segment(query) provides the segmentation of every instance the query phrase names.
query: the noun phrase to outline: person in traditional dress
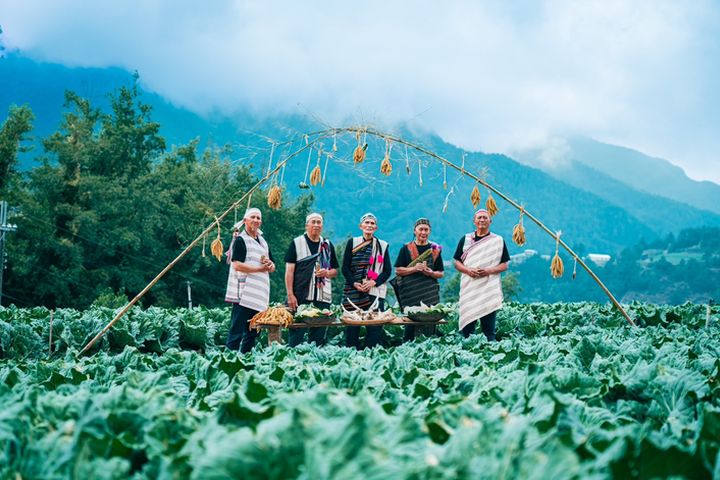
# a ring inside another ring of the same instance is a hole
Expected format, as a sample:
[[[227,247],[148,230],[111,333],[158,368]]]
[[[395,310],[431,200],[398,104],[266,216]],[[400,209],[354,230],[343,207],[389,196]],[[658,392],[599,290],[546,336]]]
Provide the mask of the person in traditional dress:
[[[375,215],[371,213],[366,213],[360,218],[359,227],[362,232],[361,236],[352,238],[347,242],[343,259],[342,272],[345,279],[343,306],[348,310],[360,309],[366,311],[373,307],[380,311],[384,311],[385,307],[384,301],[387,289],[387,281],[392,271],[388,243],[375,237],[375,233],[378,227]],[[377,345],[382,341],[383,330],[381,326],[367,326],[365,345],[368,349]],[[359,326],[349,326],[345,328],[346,346],[359,348]]]
[[[428,240],[431,230],[430,221],[426,218],[418,218],[414,226],[414,240],[404,245],[400,250],[395,263],[396,278],[392,281],[399,304],[402,309],[423,304],[429,306],[439,304],[439,285],[438,280],[444,276],[444,268],[441,253],[441,246]],[[410,341],[415,338],[416,327],[412,325],[405,325],[404,341]]]
[[[459,305],[460,310],[459,321],[459,328],[465,338],[474,333],[478,319],[484,334],[489,341],[495,341],[496,312],[502,307],[503,297],[501,285],[501,273],[507,270],[510,257],[503,238],[489,231],[492,219],[487,210],[481,209],[474,213],[475,231],[467,234],[460,239],[454,257],[455,267],[461,274]]]
[[[338,272],[338,263],[334,247],[330,240],[322,237],[323,223],[323,217],[318,213],[311,213],[306,217],[305,234],[297,237],[291,243],[285,256],[286,267],[285,278],[285,283],[287,294],[287,304],[290,309],[295,311],[299,305],[311,304],[320,309],[330,308],[332,301],[331,279],[336,277]],[[289,330],[289,345],[293,348],[304,341],[305,333],[309,330],[308,337],[310,342],[314,342],[318,345],[323,345],[325,341],[326,327],[316,327],[314,328],[298,328]]]
[[[270,249],[261,232],[262,214],[258,208],[248,208],[245,213],[241,225],[240,221],[235,227],[245,226],[239,234],[234,236],[227,254],[230,265],[225,300],[233,304],[231,316],[231,324],[226,345],[233,350],[239,350],[243,353],[249,352],[254,345],[258,334],[257,330],[249,328],[250,319],[256,314],[267,309],[269,304],[270,286],[269,274],[275,271],[275,266]]]

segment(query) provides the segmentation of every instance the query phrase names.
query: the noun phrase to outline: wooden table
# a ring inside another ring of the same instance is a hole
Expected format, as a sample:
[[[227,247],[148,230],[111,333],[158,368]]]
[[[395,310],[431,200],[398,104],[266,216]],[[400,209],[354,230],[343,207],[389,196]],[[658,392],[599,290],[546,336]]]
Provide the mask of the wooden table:
[[[411,320],[406,317],[397,317],[388,323],[377,325],[369,325],[372,326],[384,326],[391,325],[395,326],[408,325],[426,327],[448,323],[444,320],[429,322],[420,322]],[[286,327],[289,329],[310,328],[333,327],[337,327],[358,326],[356,325],[351,325],[338,321],[328,321],[309,324],[300,322],[294,323]],[[282,343],[282,327],[279,325],[259,325],[257,326],[268,330],[268,345],[278,342]]]

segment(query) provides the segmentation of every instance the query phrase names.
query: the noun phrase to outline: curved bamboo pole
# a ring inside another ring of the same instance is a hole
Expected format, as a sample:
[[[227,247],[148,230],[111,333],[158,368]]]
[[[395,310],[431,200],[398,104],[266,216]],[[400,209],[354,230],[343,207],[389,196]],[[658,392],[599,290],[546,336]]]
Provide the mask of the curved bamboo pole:
[[[601,288],[615,306],[632,326],[637,326],[614,296],[599,278],[589,267],[557,234],[553,232],[537,218],[516,202],[483,179],[452,162],[423,147],[395,136],[383,133],[373,129],[361,127],[344,127],[331,129],[331,133],[339,133],[343,132],[358,133],[366,133],[387,140],[410,147],[453,168],[462,174],[478,182],[496,194],[518,210],[523,211],[525,215],[560,244],[587,272]],[[324,131],[317,134],[328,132]]]
[[[317,142],[323,139],[323,135],[318,137],[291,154],[270,171],[239,199],[232,204],[229,208],[220,215],[202,231],[199,236],[195,239],[173,260],[145,287],[129,302],[125,306],[77,355],[80,356],[86,352],[103,336],[107,333],[117,321],[121,318],[170,270],[191,250],[199,243],[202,237],[218,226],[220,222],[235,208],[239,206],[255,191],[268,181],[274,175],[290,160],[311,147]]]
[[[609,290],[598,277],[576,253],[561,239],[538,219],[516,202],[483,179],[459,166],[453,162],[421,146],[392,135],[381,132],[367,127],[337,127],[317,131],[305,134],[305,138],[316,137],[314,140],[307,142],[305,146],[294,152],[280,162],[239,199],[235,202],[213,222],[171,262],[139,293],[78,353],[78,357],[86,352],[133,306],[170,270],[193,248],[197,245],[202,238],[220,223],[233,209],[237,207],[256,190],[264,184],[292,159],[318,142],[337,133],[365,133],[412,148],[450,167],[481,184],[517,209],[523,211],[526,216],[560,244],[588,273],[601,288],[615,306],[631,325],[635,326],[634,322]]]

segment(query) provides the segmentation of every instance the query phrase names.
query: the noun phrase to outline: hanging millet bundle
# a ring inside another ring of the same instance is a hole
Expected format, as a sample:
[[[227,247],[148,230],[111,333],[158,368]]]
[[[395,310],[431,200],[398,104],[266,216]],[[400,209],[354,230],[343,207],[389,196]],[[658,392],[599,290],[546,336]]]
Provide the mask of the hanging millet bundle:
[[[280,210],[282,203],[282,191],[280,186],[276,185],[269,190],[267,199],[269,207],[275,210]]]
[[[519,246],[524,246],[526,242],[525,230],[523,224],[523,219],[524,209],[525,208],[521,207],[519,221],[513,228],[512,238],[514,243]]]
[[[552,277],[557,279],[563,275],[564,271],[564,266],[561,258],[558,253],[559,247],[559,243],[561,232],[556,232],[556,251],[551,263],[551,267],[550,268]]]
[[[478,184],[476,184],[473,189],[470,198],[474,208],[477,209],[481,201],[481,197],[479,189],[477,185]]]
[[[320,166],[320,162],[322,154],[322,147],[318,152],[317,164],[312,171],[310,175],[310,185],[315,186],[321,182],[322,178],[322,174]]]
[[[498,208],[496,203],[490,192],[488,192],[488,197],[486,201],[486,208],[490,216],[494,216],[495,215],[499,212],[499,208]]]
[[[221,238],[221,233],[219,220],[216,217],[217,229],[217,237],[211,244],[210,249],[213,256],[215,256],[218,261],[221,261],[223,254],[224,249]]]
[[[366,142],[363,146],[363,142],[361,142],[361,133],[357,131],[356,137],[358,141],[358,144],[356,148],[353,153],[353,160],[355,164],[363,162],[365,158],[367,147],[368,149],[368,145]]]
[[[310,185],[315,186],[321,182],[322,178],[322,173],[319,165],[317,165],[312,171],[310,175]]]
[[[386,149],[384,158],[381,164],[381,173],[387,176],[391,175],[392,169],[392,165],[390,161],[390,157],[391,143],[390,141],[386,139]]]
[[[354,151],[353,155],[353,159],[354,163],[361,163],[364,161],[368,145],[366,144],[362,146],[358,145]]]

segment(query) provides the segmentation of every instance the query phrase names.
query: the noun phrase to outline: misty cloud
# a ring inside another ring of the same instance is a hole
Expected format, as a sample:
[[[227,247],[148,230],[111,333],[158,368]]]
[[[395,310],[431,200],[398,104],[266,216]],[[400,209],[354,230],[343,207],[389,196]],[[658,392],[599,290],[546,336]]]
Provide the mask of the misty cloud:
[[[373,122],[388,126],[405,120],[429,129],[464,148],[498,152],[536,148],[547,150],[549,163],[557,152],[556,138],[577,134],[636,148],[682,165],[691,176],[720,181],[720,134],[720,94],[717,90],[720,52],[720,5],[715,2],[632,1],[446,2],[263,2],[119,1],[91,2],[76,0],[53,2],[0,0],[3,45],[36,59],[76,66],[117,66],[139,71],[143,84],[177,104],[201,113],[249,111],[268,115],[309,112],[332,123]]]

